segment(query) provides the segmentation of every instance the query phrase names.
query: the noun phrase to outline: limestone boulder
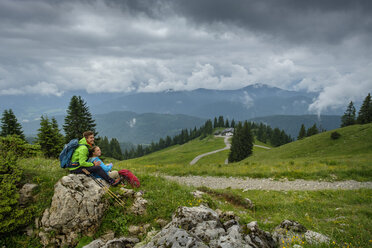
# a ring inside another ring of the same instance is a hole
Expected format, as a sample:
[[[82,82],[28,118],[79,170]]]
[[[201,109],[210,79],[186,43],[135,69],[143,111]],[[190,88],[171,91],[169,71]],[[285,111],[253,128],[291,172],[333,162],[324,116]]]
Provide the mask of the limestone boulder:
[[[99,225],[102,217],[105,211],[108,206],[108,202],[103,197],[105,191],[91,178],[84,175],[79,175],[71,174],[62,178],[56,183],[50,208],[46,209],[41,220],[41,230],[39,235],[44,245],[52,245],[56,247],[65,246],[72,246],[76,245],[78,236],[83,235],[92,236],[95,232]]]
[[[287,247],[296,244],[308,243],[313,245],[328,244],[330,243],[330,238],[322,234],[309,230],[307,230],[304,226],[299,223],[295,221],[289,220],[284,220],[274,229],[273,234],[274,239],[279,243],[280,247]]]
[[[173,216],[171,221],[146,244],[140,247],[145,248],[186,247],[230,248],[244,248],[259,247],[251,240],[257,236],[251,238],[238,223],[238,218],[234,216],[232,212],[218,213],[206,206],[201,205],[197,207],[179,207]],[[263,236],[267,238],[269,234],[259,229],[256,224],[255,229],[252,233],[256,233],[258,237],[260,237],[262,243],[272,245],[266,247],[276,247],[276,242],[270,239],[273,243],[263,240]]]

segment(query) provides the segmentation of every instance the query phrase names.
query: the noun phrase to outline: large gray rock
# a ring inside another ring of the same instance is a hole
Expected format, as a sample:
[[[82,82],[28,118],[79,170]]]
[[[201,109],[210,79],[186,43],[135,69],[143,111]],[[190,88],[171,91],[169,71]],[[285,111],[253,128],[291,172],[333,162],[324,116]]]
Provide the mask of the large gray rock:
[[[295,243],[308,243],[314,245],[318,245],[323,243],[327,244],[331,241],[327,236],[310,230],[307,230],[304,226],[299,223],[295,221],[288,220],[284,220],[283,222],[274,229],[273,234],[274,239],[280,244],[280,247],[286,247],[291,246]]]
[[[92,236],[95,232],[108,205],[107,201],[104,201],[102,197],[105,191],[94,182],[91,178],[84,175],[77,175],[71,174],[62,178],[56,183],[54,195],[52,199],[51,207],[44,212],[41,222],[41,231],[39,235],[44,245],[63,246],[71,246],[76,245],[78,236],[83,235]]]
[[[231,248],[243,248],[258,247],[252,241],[250,236],[246,234],[238,223],[237,218],[230,213],[221,213],[221,216],[211,209],[202,205],[198,207],[182,207],[178,208],[173,217],[171,222],[167,225],[157,234],[153,237],[149,243],[141,247],[143,248],[190,247]],[[260,235],[261,238],[267,234],[266,232],[259,230],[257,226],[256,227],[255,233],[265,233],[265,235]],[[273,246],[267,246],[270,247],[275,247],[276,243],[274,241]],[[263,242],[270,244],[271,243],[264,240]]]
[[[93,241],[89,244],[83,247],[84,248],[130,248],[136,246],[134,245],[140,241],[136,238],[132,238],[122,237],[123,238],[119,238],[111,240],[107,242],[102,241],[104,240],[98,239]]]
[[[256,221],[252,221],[246,226],[248,234],[245,238],[248,243],[253,247],[262,248],[266,248],[277,247],[277,243],[276,241],[269,232],[261,230],[258,226]]]

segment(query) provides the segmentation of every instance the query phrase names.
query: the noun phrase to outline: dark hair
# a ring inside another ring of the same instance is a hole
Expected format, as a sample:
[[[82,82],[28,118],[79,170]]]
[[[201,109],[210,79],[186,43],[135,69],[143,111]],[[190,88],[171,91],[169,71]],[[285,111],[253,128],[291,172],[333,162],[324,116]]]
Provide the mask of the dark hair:
[[[90,131],[87,131],[83,133],[83,135],[86,139],[87,138],[92,135],[94,135],[94,132]]]
[[[89,153],[88,157],[92,157],[94,152],[98,146],[94,146],[90,148],[89,149]]]

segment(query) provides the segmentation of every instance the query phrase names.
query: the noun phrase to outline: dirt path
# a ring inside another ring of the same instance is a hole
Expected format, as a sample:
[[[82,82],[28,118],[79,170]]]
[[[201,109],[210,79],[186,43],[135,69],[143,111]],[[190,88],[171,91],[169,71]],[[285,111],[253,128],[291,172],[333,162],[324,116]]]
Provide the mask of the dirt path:
[[[205,186],[209,188],[220,189],[228,188],[248,190],[275,190],[279,191],[300,190],[314,190],[335,189],[352,190],[364,188],[372,189],[372,182],[358,182],[353,180],[343,181],[330,182],[320,181],[310,181],[299,179],[292,181],[285,180],[279,181],[271,179],[263,179],[241,178],[237,178],[213,177],[189,176],[185,177],[171,176],[164,176],[166,179],[178,182],[179,183],[197,187],[201,186]]]
[[[228,140],[231,137],[227,136],[226,137],[218,135],[217,135],[214,137],[224,137],[224,142],[226,146],[225,148],[220,149],[206,153],[199,155],[193,159],[190,163],[190,165],[193,165],[199,161],[202,157],[217,153],[222,151],[230,149],[231,145]],[[254,145],[254,146],[266,149],[271,149],[271,148],[259,145]],[[226,159],[225,162],[225,164],[228,164],[228,159]]]
[[[230,137],[226,136],[224,139],[224,140],[226,147],[224,148],[213,151],[199,155],[193,159],[190,163],[190,165],[193,165],[198,162],[198,160],[205,156],[206,156],[219,152],[230,149],[231,146],[229,142],[228,143],[228,138]],[[222,136],[214,136],[217,137],[224,137]]]

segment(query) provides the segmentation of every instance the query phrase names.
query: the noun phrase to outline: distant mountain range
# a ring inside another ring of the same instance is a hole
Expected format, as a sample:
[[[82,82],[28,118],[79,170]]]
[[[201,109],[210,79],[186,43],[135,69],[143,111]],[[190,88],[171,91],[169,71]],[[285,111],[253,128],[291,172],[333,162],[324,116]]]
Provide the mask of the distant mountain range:
[[[170,90],[162,92],[150,93],[110,93],[88,94],[85,92],[69,92],[60,97],[54,96],[29,95],[21,96],[9,96],[5,95],[0,97],[0,109],[1,113],[5,109],[12,108],[18,119],[22,122],[32,121],[38,118],[43,114],[48,114],[49,116],[64,115],[68,106],[70,100],[73,95],[80,95],[87,102],[91,112],[94,114],[102,114],[115,111],[128,111],[139,113],[181,114],[205,118],[211,118],[221,115],[228,117],[229,119],[242,120],[258,117],[276,115],[298,115],[315,114],[308,111],[308,107],[314,100],[318,94],[299,91],[289,91],[278,88],[260,84],[256,84],[235,90],[217,90],[199,89],[191,91],[176,91]],[[325,115],[341,115],[345,109],[331,109],[322,113]]]
[[[182,128],[191,128],[202,125],[206,119],[217,117],[221,115],[230,120],[255,120],[267,123],[271,126],[283,129],[293,137],[296,137],[301,124],[314,123],[322,124],[322,127],[328,130],[339,127],[339,117],[330,115],[339,115],[343,114],[344,109],[332,109],[321,114],[328,115],[319,122],[316,116],[308,117],[312,114],[307,109],[318,94],[305,92],[291,91],[260,84],[256,84],[235,90],[218,90],[198,89],[191,91],[175,91],[171,90],[153,93],[110,93],[88,94],[84,92],[69,92],[60,97],[54,96],[27,95],[23,96],[0,96],[0,111],[11,108],[22,125],[27,136],[35,136],[39,127],[39,119],[41,115],[55,116],[60,126],[64,123],[64,116],[70,100],[73,95],[80,95],[87,103],[97,123],[97,129],[101,136],[115,137],[124,142],[131,142],[137,144],[155,141],[162,137],[177,134]]]
[[[132,111],[138,113],[152,112],[156,113],[183,114],[204,118],[211,118],[221,115],[228,117],[229,119],[242,120],[258,117],[276,115],[296,115],[313,114],[308,111],[308,106],[312,103],[317,94],[304,92],[290,91],[264,85],[258,84],[252,85],[236,90],[215,90],[199,89],[191,91],[169,91],[154,93],[138,93],[115,98],[109,99],[93,107],[95,111],[103,113],[106,110],[118,111],[123,110]],[[339,109],[334,109],[321,114],[329,114],[337,115],[341,114],[343,110]]]

